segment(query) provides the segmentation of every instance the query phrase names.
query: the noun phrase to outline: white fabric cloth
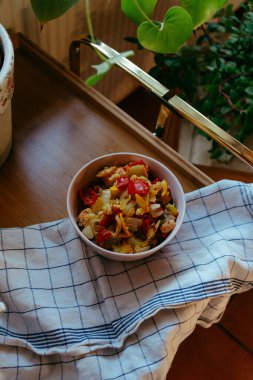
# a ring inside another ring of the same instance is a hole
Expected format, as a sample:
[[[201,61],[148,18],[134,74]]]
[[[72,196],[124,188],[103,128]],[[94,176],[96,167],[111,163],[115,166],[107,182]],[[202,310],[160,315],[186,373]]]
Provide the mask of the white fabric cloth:
[[[222,317],[231,295],[248,290],[253,287],[253,185],[224,180],[186,195],[187,209],[183,225],[174,240],[162,250],[147,259],[133,262],[119,262],[107,260],[88,249],[77,235],[68,218],[53,222],[21,228],[10,228],[0,229],[0,300],[2,304],[0,316],[0,379],[72,379],[111,379],[165,379],[170,366],[179,345],[194,329],[197,324],[208,327]]]

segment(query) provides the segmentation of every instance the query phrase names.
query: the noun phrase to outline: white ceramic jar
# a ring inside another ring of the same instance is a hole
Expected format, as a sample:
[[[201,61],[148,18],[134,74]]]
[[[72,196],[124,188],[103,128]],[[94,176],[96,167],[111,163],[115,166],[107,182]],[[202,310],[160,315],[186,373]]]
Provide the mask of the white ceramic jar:
[[[11,106],[11,101],[13,93],[14,87],[14,51],[12,43],[10,38],[7,32],[4,27],[0,23],[0,48],[3,59],[2,66],[0,70],[0,164],[1,166],[9,154],[12,142],[12,129]]]

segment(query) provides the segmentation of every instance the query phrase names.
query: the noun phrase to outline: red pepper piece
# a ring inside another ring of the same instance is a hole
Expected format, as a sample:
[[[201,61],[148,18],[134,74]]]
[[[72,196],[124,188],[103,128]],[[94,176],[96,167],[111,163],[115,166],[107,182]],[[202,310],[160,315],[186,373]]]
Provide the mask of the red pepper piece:
[[[102,244],[106,241],[112,237],[112,233],[104,228],[99,231],[96,239],[98,243]]]
[[[115,215],[113,214],[109,214],[111,215],[105,215],[101,221],[100,220],[99,225],[106,228],[110,226],[114,221],[115,219]]]
[[[93,205],[96,201],[98,197],[98,194],[91,188],[87,188],[85,191],[81,190],[79,190],[79,195],[82,201],[85,205],[89,207]]]
[[[114,214],[115,215],[116,215],[122,212],[120,208],[115,205],[112,205],[112,210]]]
[[[148,232],[150,225],[150,219],[143,219],[142,222],[141,228],[141,232],[146,236]]]
[[[95,184],[94,186],[93,184],[93,190],[97,193],[98,193],[100,188],[99,185]]]
[[[156,183],[161,181],[161,179],[157,177],[152,181],[152,184],[156,184]]]
[[[127,167],[130,167],[138,165],[145,165],[143,166],[147,167],[144,161],[142,160],[136,160],[138,161],[134,161],[128,164]]]
[[[161,243],[163,241],[167,238],[168,234],[169,233],[162,233],[160,230],[157,234],[158,241]]]
[[[140,178],[135,178],[137,179],[130,180],[128,186],[128,192],[130,195],[135,194],[140,194],[144,195],[148,193],[149,191],[149,186],[148,182]]]
[[[123,191],[127,189],[129,181],[129,178],[124,176],[122,177],[121,177],[116,180],[116,184],[117,188],[121,191]]]
[[[161,238],[164,240],[167,238],[168,234],[169,233],[160,233]]]

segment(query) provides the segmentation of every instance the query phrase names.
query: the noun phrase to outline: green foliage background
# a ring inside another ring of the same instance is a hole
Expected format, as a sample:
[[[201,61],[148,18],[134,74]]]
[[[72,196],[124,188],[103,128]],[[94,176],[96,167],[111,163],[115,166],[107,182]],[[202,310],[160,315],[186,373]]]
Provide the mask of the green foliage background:
[[[233,10],[233,6],[229,5],[224,9],[227,0],[178,0],[178,6],[169,7],[162,20],[153,20],[153,13],[159,0],[121,0],[121,10],[137,25],[136,36],[125,38],[130,42],[137,43],[138,47],[153,51],[155,64],[150,73],[167,87],[178,91],[183,98],[210,119],[237,139],[243,143],[248,136],[253,135],[253,8],[252,1],[244,1],[241,6],[240,17]],[[39,21],[43,23],[63,15],[68,9],[77,4],[81,0],[31,0],[32,7]],[[105,60],[99,65],[92,66],[98,71],[86,80],[87,84],[93,85],[100,80],[117,60],[117,56],[109,60]],[[210,153],[212,159],[222,159],[225,150],[213,141]],[[87,24],[91,26],[91,19],[89,9],[91,0],[83,0],[86,10]],[[193,33],[197,33],[200,27],[203,31],[193,44],[188,42]],[[131,55],[132,51],[121,53],[125,56]],[[216,16],[215,22],[208,21]]]
[[[228,5],[226,9],[219,12],[217,22],[210,22],[205,25],[203,34],[196,40],[196,44],[183,46],[178,53],[169,55],[155,54],[155,65],[151,70],[150,74],[156,78],[169,88],[177,89],[183,98],[219,126],[240,141],[244,142],[247,137],[253,134],[253,21],[252,2],[249,1],[241,5],[240,18],[232,11],[232,5]],[[222,159],[225,150],[213,141],[210,156],[214,159]]]

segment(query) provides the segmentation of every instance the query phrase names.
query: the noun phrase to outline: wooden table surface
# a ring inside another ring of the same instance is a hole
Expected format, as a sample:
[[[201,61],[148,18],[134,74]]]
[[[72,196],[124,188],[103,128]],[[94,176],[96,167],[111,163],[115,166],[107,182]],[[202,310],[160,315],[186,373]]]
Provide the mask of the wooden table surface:
[[[197,169],[183,160],[179,155],[156,138],[147,130],[93,89],[87,88],[80,79],[76,77],[20,37],[15,40],[16,49],[15,54],[15,89],[12,106],[13,120],[13,144],[11,152],[7,160],[0,169],[0,227],[7,227],[24,226],[58,219],[66,216],[66,194],[70,181],[78,169],[88,161],[104,154],[114,152],[127,151],[145,154],[157,158],[173,169],[187,192],[212,182],[209,178]]]
[[[160,160],[172,169],[182,183],[185,193],[212,183],[211,179],[179,156],[176,152],[154,136],[132,118],[93,89],[86,88],[80,79],[49,58],[20,36],[14,41],[17,48],[15,56],[15,90],[12,107],[13,117],[13,147],[7,160],[0,168],[0,227],[8,227],[23,226],[55,220],[66,216],[66,195],[69,184],[76,171],[87,161],[104,154],[119,151],[129,151],[146,154]],[[243,318],[247,330],[238,330],[238,322],[242,317],[238,310],[242,310],[242,305],[233,309],[233,302],[229,308],[234,312],[227,312],[228,318],[223,321],[228,334],[221,330],[219,325],[207,330],[197,330],[180,348],[168,377],[173,380],[194,379],[217,379],[232,378],[240,380],[239,373],[244,373],[244,379],[251,379],[251,372],[246,372],[253,362],[246,357],[251,351],[247,339],[252,336],[252,329],[247,319],[252,321],[252,291],[245,295]],[[243,365],[233,368],[223,365],[227,356],[231,357],[231,349],[237,356],[242,351],[239,362]],[[237,344],[238,339],[248,348],[247,352]],[[215,357],[219,341],[223,347]],[[209,362],[212,366],[207,366],[206,361],[209,356]],[[242,302],[244,297],[238,297]],[[230,336],[236,336],[236,341]]]

